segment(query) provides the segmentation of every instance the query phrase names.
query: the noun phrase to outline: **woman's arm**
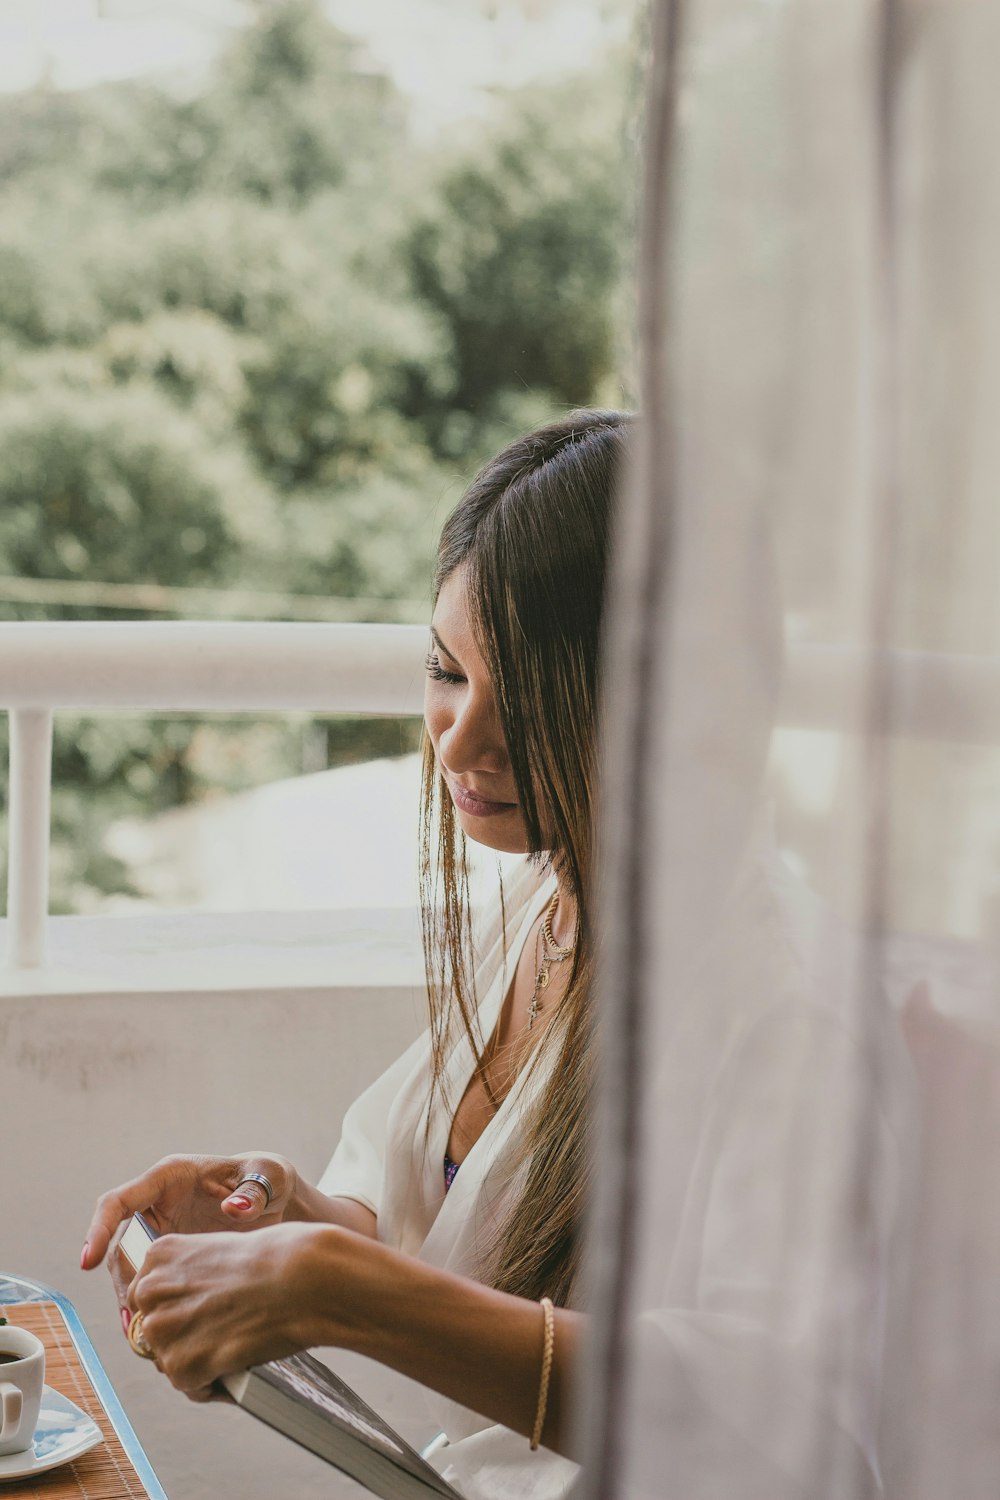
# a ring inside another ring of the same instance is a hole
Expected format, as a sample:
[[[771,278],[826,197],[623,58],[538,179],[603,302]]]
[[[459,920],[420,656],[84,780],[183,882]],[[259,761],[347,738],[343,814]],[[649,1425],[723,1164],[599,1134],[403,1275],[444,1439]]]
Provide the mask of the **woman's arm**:
[[[336,1226],[289,1224],[252,1236],[169,1237],[154,1243],[128,1297],[132,1310],[143,1312],[143,1331],[171,1382],[196,1399],[207,1397],[217,1377],[304,1348],[330,1344],[367,1355],[528,1438],[535,1424],[544,1340],[544,1317],[540,1306],[439,1269]],[[581,1315],[560,1309],[555,1314],[555,1349],[542,1442],[548,1447],[567,1452],[567,1393],[583,1323]]]
[[[301,1222],[326,1224],[349,1230],[373,1241],[377,1234],[377,1218],[370,1208],[356,1200],[348,1197],[327,1195],[317,1187],[298,1179],[297,1186],[284,1211],[282,1223]]]
[[[320,1231],[303,1251],[303,1281],[309,1289],[320,1343],[342,1346],[375,1359],[528,1438],[535,1424],[544,1342],[544,1315],[540,1304],[494,1290],[468,1278],[435,1268],[381,1245],[366,1247],[363,1255],[342,1235]],[[542,1440],[546,1446],[565,1453],[567,1391],[584,1322],[583,1315],[557,1308],[553,1361]],[[350,1282],[350,1299],[339,1289]]]

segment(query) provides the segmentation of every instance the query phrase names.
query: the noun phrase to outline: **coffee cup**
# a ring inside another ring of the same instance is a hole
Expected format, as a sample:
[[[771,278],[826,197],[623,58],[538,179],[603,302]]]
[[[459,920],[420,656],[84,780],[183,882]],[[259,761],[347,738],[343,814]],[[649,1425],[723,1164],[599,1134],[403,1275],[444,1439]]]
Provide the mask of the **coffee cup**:
[[[34,1334],[11,1325],[0,1325],[0,1457],[31,1448],[38,1420],[43,1390],[45,1361],[44,1345]]]

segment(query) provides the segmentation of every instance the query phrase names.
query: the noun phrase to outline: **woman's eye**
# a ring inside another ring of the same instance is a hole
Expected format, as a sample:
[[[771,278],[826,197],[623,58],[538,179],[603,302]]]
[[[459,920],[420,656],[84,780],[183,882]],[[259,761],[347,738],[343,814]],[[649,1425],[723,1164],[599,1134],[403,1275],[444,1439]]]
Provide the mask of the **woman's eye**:
[[[426,659],[425,666],[428,675],[434,680],[450,684],[460,684],[465,680],[461,675],[447,671],[443,668],[437,655],[429,654]]]

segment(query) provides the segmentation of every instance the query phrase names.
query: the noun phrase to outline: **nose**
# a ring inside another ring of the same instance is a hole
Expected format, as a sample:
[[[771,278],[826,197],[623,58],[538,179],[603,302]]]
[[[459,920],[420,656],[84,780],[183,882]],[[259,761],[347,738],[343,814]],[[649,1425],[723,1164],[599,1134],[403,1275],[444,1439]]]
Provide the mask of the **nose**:
[[[442,726],[438,744],[438,755],[444,769],[457,776],[473,773],[501,774],[507,771],[509,763],[505,740],[494,700],[485,700],[482,694],[470,691],[464,695],[447,724]]]

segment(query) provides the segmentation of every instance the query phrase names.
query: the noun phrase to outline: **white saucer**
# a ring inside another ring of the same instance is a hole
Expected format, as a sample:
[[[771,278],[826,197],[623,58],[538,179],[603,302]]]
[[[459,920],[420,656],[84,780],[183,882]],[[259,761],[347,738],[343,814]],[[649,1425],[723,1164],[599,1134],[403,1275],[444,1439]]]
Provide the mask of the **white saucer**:
[[[78,1458],[102,1440],[102,1433],[94,1421],[69,1399],[46,1385],[43,1389],[41,1406],[31,1448],[0,1457],[0,1481],[30,1476]]]

